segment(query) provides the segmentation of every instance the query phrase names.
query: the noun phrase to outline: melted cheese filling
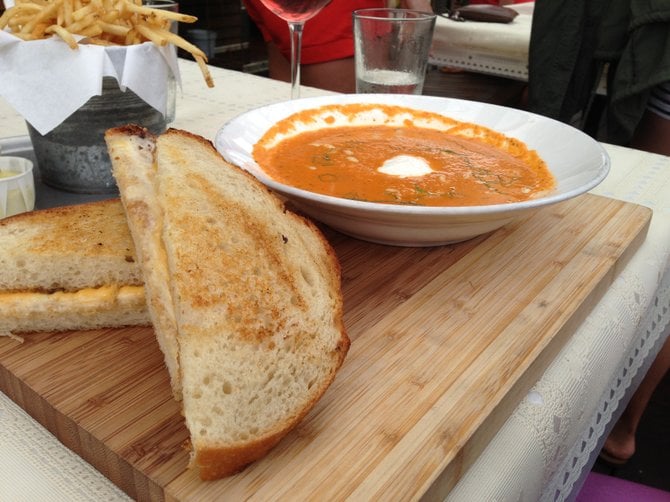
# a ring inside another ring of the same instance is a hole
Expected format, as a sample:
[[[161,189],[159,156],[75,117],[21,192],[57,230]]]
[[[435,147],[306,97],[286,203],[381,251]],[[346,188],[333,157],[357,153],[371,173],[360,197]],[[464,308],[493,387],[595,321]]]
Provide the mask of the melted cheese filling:
[[[24,308],[28,307],[34,310],[67,311],[74,305],[80,310],[89,308],[94,309],[115,304],[128,305],[145,303],[144,286],[103,286],[98,288],[87,288],[72,292],[59,291],[52,293],[30,292],[0,292],[0,305],[3,309]]]

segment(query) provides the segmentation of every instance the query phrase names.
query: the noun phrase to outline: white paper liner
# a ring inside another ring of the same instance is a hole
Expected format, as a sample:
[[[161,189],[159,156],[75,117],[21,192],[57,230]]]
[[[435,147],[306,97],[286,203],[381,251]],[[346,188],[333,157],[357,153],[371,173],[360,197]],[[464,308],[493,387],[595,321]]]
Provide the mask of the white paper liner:
[[[24,41],[6,31],[0,31],[0,95],[37,130],[43,135],[52,130],[94,96],[101,95],[103,77],[115,77],[123,91],[128,87],[151,106],[165,115],[168,90],[168,78],[171,72],[181,87],[176,49],[172,44],[160,47],[151,42],[128,46],[104,46],[80,44],[79,49],[74,50],[56,36],[44,40]]]

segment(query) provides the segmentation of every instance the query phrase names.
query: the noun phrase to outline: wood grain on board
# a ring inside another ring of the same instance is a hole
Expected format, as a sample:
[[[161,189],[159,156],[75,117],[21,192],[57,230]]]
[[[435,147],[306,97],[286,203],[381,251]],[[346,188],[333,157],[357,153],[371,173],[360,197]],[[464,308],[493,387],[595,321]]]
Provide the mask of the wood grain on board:
[[[269,455],[237,475],[215,482],[203,482],[188,468],[187,431],[170,391],[167,371],[151,329],[137,328],[26,335],[24,343],[0,338],[0,388],[67,445],[134,498],[141,500],[201,500],[250,498],[257,500],[417,499],[422,496],[443,496],[452,488],[598,300],[645,237],[651,211],[641,206],[589,194],[538,211],[491,234],[458,244],[431,248],[399,248],[371,244],[325,230],[341,261],[346,325],[353,345],[333,386],[296,430],[287,436]]]

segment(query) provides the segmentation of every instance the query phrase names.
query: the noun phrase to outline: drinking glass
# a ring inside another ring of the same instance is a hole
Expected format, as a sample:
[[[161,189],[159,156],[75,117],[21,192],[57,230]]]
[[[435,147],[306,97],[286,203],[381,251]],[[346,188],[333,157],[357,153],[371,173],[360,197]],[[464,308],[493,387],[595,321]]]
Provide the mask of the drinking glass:
[[[383,9],[373,8],[353,11],[356,85],[356,93],[422,94],[422,92],[436,18],[436,14],[414,10],[387,8]]]
[[[291,99],[295,99],[299,97],[300,91],[300,59],[302,40],[302,34],[305,22],[315,16],[324,7],[332,0],[260,0],[264,5],[277,16],[287,21],[291,37]]]
[[[176,107],[177,85],[176,78],[172,71],[168,71],[166,114],[166,123],[170,124],[174,122],[176,117]],[[173,12],[179,12],[179,5],[177,1],[173,0],[143,0],[142,3],[145,6],[161,10],[165,10]],[[178,35],[178,23],[174,21],[170,21],[170,31],[176,35]]]

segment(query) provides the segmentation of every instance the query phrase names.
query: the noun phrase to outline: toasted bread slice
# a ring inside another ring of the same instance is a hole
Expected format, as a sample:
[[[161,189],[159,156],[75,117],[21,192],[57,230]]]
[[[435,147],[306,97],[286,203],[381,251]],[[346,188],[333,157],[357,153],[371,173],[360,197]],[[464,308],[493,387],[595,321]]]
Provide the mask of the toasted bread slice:
[[[169,281],[154,285],[170,290],[175,314],[185,421],[190,433],[193,451],[191,465],[198,467],[201,479],[216,479],[236,472],[249,463],[261,458],[305,416],[327,389],[343,361],[350,343],[343,326],[339,265],[332,249],[316,227],[310,222],[286,210],[280,200],[249,174],[225,162],[208,141],[183,131],[171,130],[156,139],[154,191],[151,201],[157,203],[162,214],[161,244],[167,261]],[[131,169],[139,169],[128,150],[138,148],[147,134],[139,128],[125,127],[106,132],[116,179],[123,179]],[[123,200],[135,188],[119,183]],[[131,228],[138,222],[128,214]],[[147,233],[133,232],[138,237]]]
[[[181,377],[179,371],[177,332],[173,302],[169,286],[169,273],[165,249],[162,244],[163,212],[157,200],[154,187],[156,174],[155,157],[155,137],[139,128],[133,128],[134,135],[111,131],[105,136],[110,156],[113,161],[113,173],[121,193],[130,230],[135,243],[145,283],[145,293],[147,305],[159,346],[163,354],[170,375],[172,391],[176,400],[181,400]]]
[[[136,258],[133,242],[129,233],[123,208],[118,198],[98,202],[33,211],[0,220],[0,291],[31,291],[35,292],[72,291],[100,286],[121,285],[142,285],[143,281],[140,268]]]
[[[0,334],[42,331],[56,331],[137,325],[146,325],[150,323],[145,304],[142,278],[122,206],[118,199],[23,213],[0,221]]]

